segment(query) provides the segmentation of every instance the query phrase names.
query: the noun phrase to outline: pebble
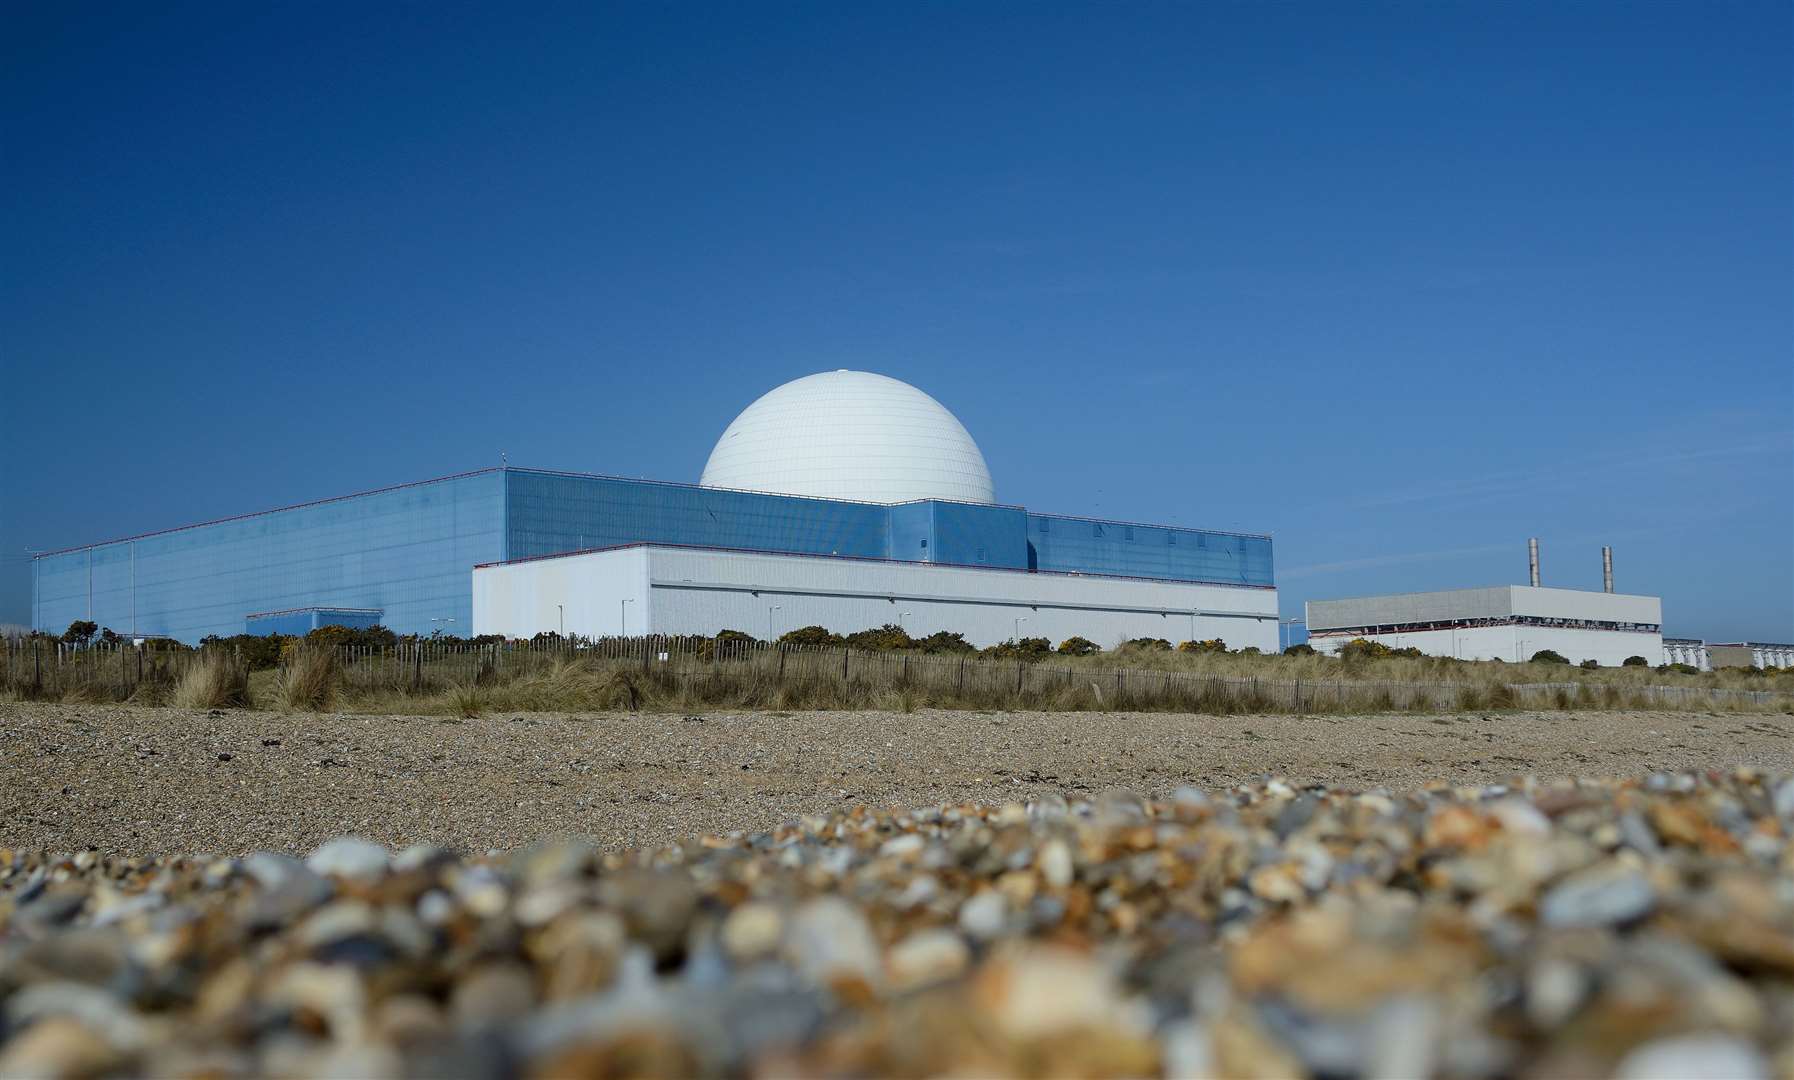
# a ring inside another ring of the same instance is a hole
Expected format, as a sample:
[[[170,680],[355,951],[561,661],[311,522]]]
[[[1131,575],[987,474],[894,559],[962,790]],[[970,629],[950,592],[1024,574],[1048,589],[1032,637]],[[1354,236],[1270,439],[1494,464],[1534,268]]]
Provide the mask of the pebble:
[[[1628,922],[1649,913],[1654,903],[1654,893],[1649,880],[1640,871],[1612,863],[1607,863],[1571,876],[1556,885],[1544,896],[1540,911],[1541,919],[1546,925],[1556,927],[1598,926]]]
[[[382,846],[357,837],[347,836],[333,839],[320,846],[306,861],[307,867],[315,873],[363,883],[376,882],[387,873],[391,860],[390,853]]]
[[[783,933],[783,919],[777,907],[767,903],[748,902],[742,904],[729,913],[721,928],[722,944],[731,957],[739,961],[754,960],[770,954],[777,949]]]
[[[1756,1047],[1740,1039],[1718,1035],[1692,1035],[1649,1041],[1627,1054],[1615,1070],[1616,1080],[1769,1080],[1770,1072],[1767,1062]]]
[[[989,940],[1003,933],[1007,916],[1007,902],[1002,892],[993,889],[975,894],[961,905],[958,917],[959,928],[975,940]]]
[[[1160,805],[1114,789],[1089,802],[1049,793],[1032,802],[881,811],[856,803],[771,830],[625,852],[553,840],[506,857],[412,847],[396,855],[352,837],[328,842],[304,861],[265,851],[241,859],[117,859],[95,852],[0,851],[0,1075],[888,1075],[1453,1076],[1794,1077],[1794,844],[1794,777],[1743,771],[1626,779],[1354,792],[1274,779],[1206,792],[1188,786]]]

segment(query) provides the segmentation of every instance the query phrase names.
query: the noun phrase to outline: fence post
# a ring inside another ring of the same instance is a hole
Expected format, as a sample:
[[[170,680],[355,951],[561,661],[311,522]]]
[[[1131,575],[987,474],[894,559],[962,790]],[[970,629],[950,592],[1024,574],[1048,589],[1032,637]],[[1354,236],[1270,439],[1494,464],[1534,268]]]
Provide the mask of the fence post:
[[[843,645],[843,686],[847,686],[849,679],[849,668],[850,646]]]
[[[1017,665],[1017,683],[1016,690],[1018,694],[1022,691],[1023,685],[1023,672],[1024,662],[1018,658]]]
[[[781,642],[777,646],[779,660],[777,682],[782,685],[785,677],[786,663],[787,656],[785,643]]]

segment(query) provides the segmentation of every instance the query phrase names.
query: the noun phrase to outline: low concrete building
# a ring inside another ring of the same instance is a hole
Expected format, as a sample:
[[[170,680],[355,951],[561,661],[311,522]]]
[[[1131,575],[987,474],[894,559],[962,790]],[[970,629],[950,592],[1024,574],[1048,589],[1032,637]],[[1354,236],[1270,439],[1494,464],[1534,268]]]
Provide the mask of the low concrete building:
[[[1794,666],[1794,644],[1751,642],[1708,644],[1707,650],[1710,666],[1714,669],[1733,667],[1781,668]]]
[[[1649,662],[1663,655],[1661,601],[1656,597],[1506,584],[1492,587],[1309,602],[1306,606],[1309,645],[1330,655],[1355,638],[1380,642],[1392,648],[1417,648],[1425,654],[1472,660],[1524,661],[1544,649],[1556,652],[1575,664],[1591,659],[1604,666],[1620,666],[1628,657],[1641,656]]]
[[[1712,670],[1706,643],[1700,639],[1667,638],[1663,638],[1663,651],[1661,663],[1686,665],[1702,671]]]
[[[478,566],[473,573],[473,633],[526,638],[545,631],[589,637],[656,635],[710,635],[729,628],[767,639],[812,624],[843,634],[894,623],[916,638],[940,631],[961,633],[974,645],[985,646],[1016,637],[1043,637],[1054,643],[1079,635],[1107,647],[1138,636],[1182,640],[1221,638],[1230,647],[1254,646],[1267,653],[1278,649],[1278,597],[1274,588],[1122,577],[648,544]]]

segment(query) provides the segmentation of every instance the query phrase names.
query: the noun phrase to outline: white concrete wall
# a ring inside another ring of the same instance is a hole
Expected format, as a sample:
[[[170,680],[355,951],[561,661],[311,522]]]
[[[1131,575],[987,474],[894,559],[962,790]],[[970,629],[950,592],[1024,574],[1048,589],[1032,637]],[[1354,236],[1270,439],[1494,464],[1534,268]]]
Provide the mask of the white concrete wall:
[[[540,632],[558,632],[563,624],[568,635],[599,637],[642,634],[649,618],[648,561],[646,549],[630,548],[590,556],[555,558],[475,568],[473,572],[473,633],[528,638]]]
[[[1492,587],[1308,602],[1306,606],[1307,624],[1311,633],[1333,628],[1502,618],[1516,615],[1548,618],[1661,625],[1661,601],[1658,597],[1527,586],[1498,586]]]
[[[1334,656],[1342,645],[1359,636],[1396,648],[1418,648],[1425,654],[1471,660],[1500,659],[1507,662],[1523,662],[1540,650],[1552,649],[1576,665],[1591,658],[1603,666],[1620,666],[1627,657],[1638,655],[1649,661],[1664,654],[1661,635],[1652,633],[1574,629],[1520,625],[1497,626],[1368,635],[1311,633],[1308,641],[1317,651]]]
[[[1711,671],[1710,659],[1705,642],[1672,642],[1667,640],[1663,642],[1661,662],[1667,664],[1686,664],[1702,671]]]
[[[615,634],[617,601],[632,596],[629,633],[711,634],[728,627],[765,639],[805,625],[821,625],[840,634],[897,622],[915,637],[943,630],[961,633],[973,644],[989,645],[1019,634],[1058,642],[1078,634],[1107,647],[1132,637],[1161,637],[1173,642],[1220,637],[1232,648],[1251,646],[1274,653],[1278,643],[1276,590],[1200,584],[935,566],[921,564],[695,549],[640,547],[475,569],[474,632],[526,636],[555,627],[556,603],[567,604],[569,633]],[[638,608],[648,616],[645,625],[634,622]],[[600,613],[595,623],[583,621],[586,612]]]

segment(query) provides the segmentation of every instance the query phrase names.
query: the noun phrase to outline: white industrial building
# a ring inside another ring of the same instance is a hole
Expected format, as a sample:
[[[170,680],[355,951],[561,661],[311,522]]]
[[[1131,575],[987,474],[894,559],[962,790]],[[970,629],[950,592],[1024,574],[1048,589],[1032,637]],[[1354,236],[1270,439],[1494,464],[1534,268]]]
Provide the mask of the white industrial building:
[[[1417,648],[1425,654],[1472,660],[1524,661],[1542,650],[1554,651],[1574,663],[1592,660],[1604,666],[1618,666],[1634,655],[1651,662],[1663,656],[1661,601],[1656,597],[1529,586],[1502,586],[1310,602],[1306,606],[1309,643],[1318,651],[1334,655],[1346,643],[1358,637],[1397,648]]]
[[[883,375],[839,369],[795,379],[763,395],[743,410],[718,438],[697,487],[614,492],[601,499],[570,489],[519,529],[510,555],[472,570],[472,632],[527,638],[546,631],[571,636],[712,635],[729,628],[767,639],[810,625],[845,634],[896,623],[915,638],[948,631],[982,647],[1017,637],[1044,637],[1054,644],[1077,635],[1107,647],[1132,638],[1221,639],[1230,647],[1276,651],[1280,626],[1269,536],[1049,514],[995,502],[995,484],[975,440],[947,407],[916,388]]]
[[[1687,665],[1702,671],[1712,670],[1706,642],[1700,639],[1670,638],[1665,637],[1663,641],[1662,663]]]
[[[1277,594],[1264,588],[864,559],[641,544],[618,548],[481,566],[473,574],[473,632],[526,638],[544,630],[579,636],[713,634],[726,627],[769,638],[803,626],[820,625],[840,634],[895,623],[917,638],[939,631],[957,632],[979,647],[1019,637],[1043,637],[1055,643],[1077,634],[1106,647],[1137,637],[1188,640],[1222,638],[1231,647],[1253,646],[1274,653],[1278,643]]]

